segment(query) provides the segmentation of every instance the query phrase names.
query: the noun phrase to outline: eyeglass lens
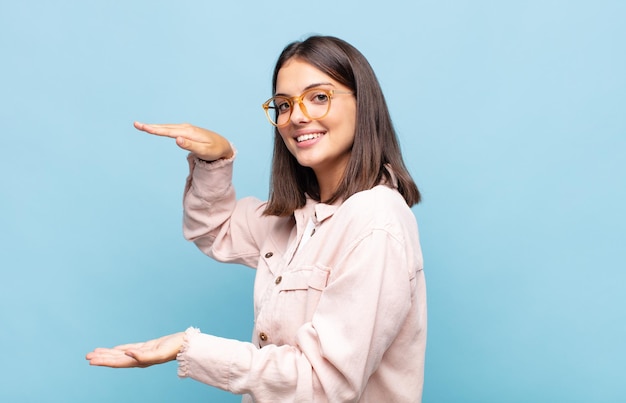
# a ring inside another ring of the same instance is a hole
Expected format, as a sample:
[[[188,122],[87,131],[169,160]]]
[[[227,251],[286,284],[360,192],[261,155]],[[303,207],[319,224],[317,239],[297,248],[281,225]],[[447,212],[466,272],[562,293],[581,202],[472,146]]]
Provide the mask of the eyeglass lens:
[[[283,125],[287,123],[291,116],[292,111],[299,98],[301,101],[300,106],[304,114],[311,119],[318,119],[324,117],[329,110],[330,104],[330,93],[324,90],[316,89],[312,89],[305,92],[299,97],[294,100],[286,97],[278,96],[271,99],[270,108],[274,109],[275,114],[268,114],[276,125]]]

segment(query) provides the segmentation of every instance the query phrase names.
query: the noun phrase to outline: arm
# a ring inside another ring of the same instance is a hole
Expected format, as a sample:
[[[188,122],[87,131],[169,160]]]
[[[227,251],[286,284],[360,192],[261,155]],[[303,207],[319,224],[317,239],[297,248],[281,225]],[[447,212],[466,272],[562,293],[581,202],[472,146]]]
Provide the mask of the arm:
[[[235,156],[235,150],[227,139],[214,132],[188,124],[170,124],[158,125],[135,122],[134,126],[139,130],[158,136],[174,138],[178,146],[190,152],[188,159],[190,171],[184,192],[184,225],[183,232],[186,239],[194,241],[200,250],[219,261],[239,263],[255,267],[258,260],[258,247],[255,239],[268,232],[263,226],[269,225],[267,219],[261,215],[265,205],[258,200],[250,198],[237,201],[232,183],[232,167]]]
[[[186,191],[198,206],[191,215],[200,223],[208,221],[202,218],[210,213],[204,204],[214,204],[219,205],[220,200],[225,200],[227,205],[235,206],[234,191],[230,185],[230,181],[232,174],[232,162],[234,158],[235,152],[228,140],[214,132],[187,124],[147,124],[134,122],[135,128],[153,135],[174,138],[178,146],[190,152],[189,160],[191,172],[187,182]],[[175,334],[144,342],[120,345],[112,348],[97,348],[85,356],[91,365],[121,368],[136,367],[145,367],[170,361],[175,359],[183,344],[184,333],[180,332]],[[193,189],[191,177],[197,163],[205,170],[217,172],[217,179],[221,178],[226,184],[212,188],[210,175],[203,176],[209,183],[203,185],[209,190],[203,194],[198,188]],[[202,240],[202,235],[196,237]],[[207,201],[213,199],[214,203]],[[228,207],[221,209],[228,210]]]
[[[356,401],[363,391],[370,376],[379,366],[383,356],[397,336],[408,314],[411,304],[411,266],[404,244],[383,230],[375,230],[357,243],[340,265],[332,269],[336,272],[323,293],[311,322],[305,324],[298,330],[295,345],[270,345],[259,349],[253,344],[197,333],[188,333],[189,342],[179,357],[181,376],[188,376],[197,380],[238,394],[251,393],[257,401],[307,401],[325,396],[333,401]]]
[[[233,158],[207,163],[190,154],[188,158],[190,171],[184,191],[184,201],[183,234],[187,240],[193,241],[202,252],[221,262],[240,263],[255,269],[258,262],[260,239],[268,234],[271,218],[262,215],[265,203],[253,198],[236,199],[235,189],[232,185]]]

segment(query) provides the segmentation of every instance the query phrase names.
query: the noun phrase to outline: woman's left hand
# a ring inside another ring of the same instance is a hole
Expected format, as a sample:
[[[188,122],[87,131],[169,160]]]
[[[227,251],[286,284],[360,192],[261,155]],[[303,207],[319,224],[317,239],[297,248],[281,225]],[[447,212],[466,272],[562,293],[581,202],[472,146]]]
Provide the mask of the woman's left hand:
[[[147,367],[152,365],[159,364],[174,360],[184,344],[184,333],[181,332],[145,342],[121,345],[111,348],[97,348],[86,355],[86,359],[89,361],[90,365],[99,366],[104,366],[116,368]]]

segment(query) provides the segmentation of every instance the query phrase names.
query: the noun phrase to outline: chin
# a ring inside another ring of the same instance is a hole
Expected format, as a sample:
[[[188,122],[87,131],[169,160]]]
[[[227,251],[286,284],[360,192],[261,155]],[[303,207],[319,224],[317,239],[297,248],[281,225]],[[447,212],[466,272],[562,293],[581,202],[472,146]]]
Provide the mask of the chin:
[[[310,158],[303,158],[302,154],[300,156],[296,153],[294,156],[299,165],[303,166],[304,167],[313,168],[316,164],[317,166],[318,161],[313,160]]]
[[[297,160],[299,164],[300,165],[304,167],[305,167],[309,168],[314,169],[315,164],[314,164],[309,161],[305,161]]]

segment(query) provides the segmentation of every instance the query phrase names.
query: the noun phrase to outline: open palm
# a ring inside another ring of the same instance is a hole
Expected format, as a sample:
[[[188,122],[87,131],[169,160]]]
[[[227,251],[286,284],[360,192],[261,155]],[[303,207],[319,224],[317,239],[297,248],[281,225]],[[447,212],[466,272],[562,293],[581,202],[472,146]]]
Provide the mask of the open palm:
[[[86,359],[89,361],[90,365],[118,368],[147,367],[152,365],[164,363],[175,359],[183,344],[184,340],[184,333],[181,332],[156,339],[144,342],[120,345],[112,348],[97,348],[86,355]]]

